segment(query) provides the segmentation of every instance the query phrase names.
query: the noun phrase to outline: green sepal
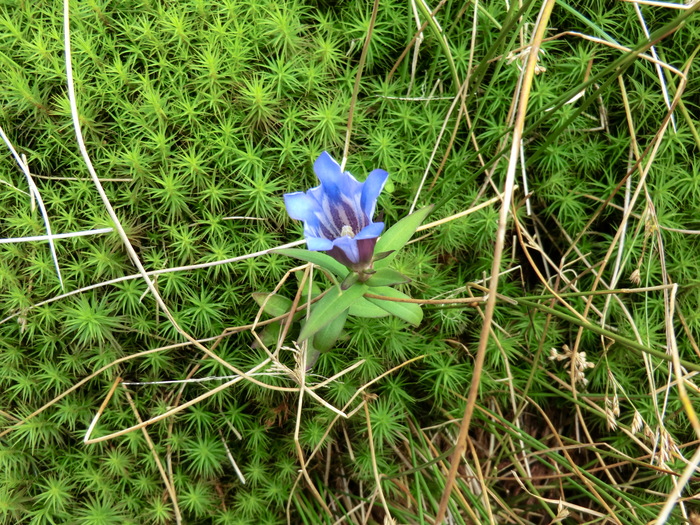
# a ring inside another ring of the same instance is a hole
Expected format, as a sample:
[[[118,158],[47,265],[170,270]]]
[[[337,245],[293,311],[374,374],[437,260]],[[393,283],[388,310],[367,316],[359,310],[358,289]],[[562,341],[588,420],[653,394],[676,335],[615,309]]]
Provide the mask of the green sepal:
[[[359,279],[359,274],[355,272],[350,272],[342,282],[340,285],[341,290],[346,290],[356,283]]]
[[[274,250],[274,252],[278,253],[312,263],[320,267],[325,269],[340,279],[344,279],[348,272],[348,268],[328,255],[322,252],[291,248]]]
[[[263,307],[263,311],[272,317],[277,317],[286,314],[292,309],[293,301],[281,295],[264,293],[260,292],[256,292],[252,294],[253,299],[257,302],[260,307]]]
[[[379,260],[376,260],[375,267],[380,268],[386,267],[395,258],[397,251],[404,247],[405,245],[432,210],[434,205],[430,205],[421,209],[402,219],[391,227],[379,239],[375,247],[375,252],[381,253],[387,251],[394,250],[394,252]]]
[[[313,338],[313,347],[320,352],[325,352],[329,350],[334,346],[344,327],[348,316],[348,308],[331,322],[318,331]]]
[[[368,297],[367,300],[375,305],[415,326],[419,325],[423,317],[423,313],[420,305],[415,303],[396,302],[387,300],[382,300]],[[371,289],[372,294],[381,295],[390,298],[396,298],[409,299],[409,296],[395,289],[386,286]]]
[[[312,336],[335,319],[342,314],[359,298],[367,291],[367,286],[361,283],[357,283],[344,291],[340,290],[339,286],[332,287],[319,301],[312,309],[310,317],[300,332],[298,341],[300,342]]]
[[[387,257],[392,254],[395,250],[390,250],[382,252],[373,254],[373,261],[375,262],[383,259]]]
[[[355,301],[349,309],[349,315],[352,316],[362,318],[379,318],[389,316],[389,312],[372,303],[363,297]]]
[[[376,271],[365,283],[368,287],[389,286],[411,282],[411,279],[397,271],[389,268],[383,268]]]

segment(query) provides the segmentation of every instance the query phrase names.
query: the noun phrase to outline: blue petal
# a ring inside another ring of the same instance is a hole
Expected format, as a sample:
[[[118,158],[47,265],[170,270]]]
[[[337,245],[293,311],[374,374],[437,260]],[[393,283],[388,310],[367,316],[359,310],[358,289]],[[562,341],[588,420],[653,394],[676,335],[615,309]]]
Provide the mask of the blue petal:
[[[370,224],[361,230],[355,237],[356,240],[376,238],[380,236],[384,228],[384,222],[376,222]]]
[[[384,186],[388,177],[388,173],[384,170],[380,169],[374,169],[368,176],[362,188],[361,205],[363,211],[370,221],[374,213],[378,197]]]
[[[357,240],[348,236],[344,236],[334,240],[332,244],[342,250],[353,264],[359,263],[359,250],[357,244]]]
[[[341,190],[338,185],[342,173],[339,165],[328,153],[323,151],[314,164],[314,171],[316,175],[321,182],[323,188],[333,200],[338,198]]]
[[[324,150],[314,164],[314,171],[321,183],[323,189],[328,195],[331,200],[335,201],[339,200],[341,195],[349,195],[361,191],[362,186],[349,172],[341,172],[340,165]]]
[[[332,249],[333,245],[334,245],[333,241],[327,239],[305,235],[306,241],[307,249],[311,251],[326,251]]]
[[[288,214],[292,219],[301,220],[306,222],[311,221],[317,222],[315,211],[317,210],[318,206],[314,198],[310,198],[305,192],[296,192],[289,194],[284,194],[284,200]]]

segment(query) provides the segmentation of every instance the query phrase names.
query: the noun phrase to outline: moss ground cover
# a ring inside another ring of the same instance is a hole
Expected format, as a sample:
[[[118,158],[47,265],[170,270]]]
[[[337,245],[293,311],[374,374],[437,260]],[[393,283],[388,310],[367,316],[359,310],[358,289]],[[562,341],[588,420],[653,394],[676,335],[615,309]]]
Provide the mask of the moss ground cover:
[[[698,423],[700,216],[697,49],[700,26],[694,6],[592,1],[555,3],[548,20],[537,17],[548,3],[255,1],[222,0],[69,2],[70,53],[65,52],[63,3],[6,0],[0,4],[0,121],[5,145],[0,174],[0,523],[236,523],[431,523],[445,513],[452,523],[683,523],[698,519]],[[411,281],[394,289],[422,303],[423,318],[417,327],[397,317],[349,318],[337,343],[307,371],[298,358],[307,349],[298,334],[311,296],[329,289],[332,274],[271,250],[302,239],[303,226],[286,215],[282,195],[314,187],[313,162],[326,150],[361,180],[375,168],[390,174],[376,208],[388,228],[423,206],[435,205],[424,226],[390,263]],[[104,195],[99,195],[73,128],[76,121]],[[499,282],[494,305],[487,302],[495,258]],[[459,437],[466,406],[473,412],[465,442]],[[504,195],[512,190],[507,223],[499,224]],[[149,273],[150,288],[133,258]]]

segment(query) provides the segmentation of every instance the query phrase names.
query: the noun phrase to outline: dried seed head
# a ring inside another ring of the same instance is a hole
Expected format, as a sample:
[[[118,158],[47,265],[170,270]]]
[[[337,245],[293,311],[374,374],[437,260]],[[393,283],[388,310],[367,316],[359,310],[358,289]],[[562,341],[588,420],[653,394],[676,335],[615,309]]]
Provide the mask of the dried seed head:
[[[640,285],[641,280],[640,273],[640,271],[637,267],[630,275],[629,280],[636,286]]]
[[[612,400],[606,396],[605,401],[605,409],[607,425],[609,430],[615,430],[617,427],[617,419],[620,413],[619,408],[619,400],[617,394],[615,394],[612,399]]]
[[[673,441],[670,435],[667,430],[663,427],[661,427],[660,432],[659,446],[657,455],[659,460],[659,465],[665,465],[671,458],[671,454],[673,450]]]
[[[556,348],[552,347],[550,350],[550,355],[548,359],[551,360],[555,360],[560,361],[568,358],[565,354],[560,354],[557,350]]]
[[[644,426],[644,435],[647,440],[651,443],[655,443],[656,439],[656,435],[655,433],[649,425],[645,423]]]
[[[573,352],[566,344],[562,346],[562,353],[559,353],[555,348],[551,348],[549,359],[552,360],[562,361],[568,359],[573,360],[573,371],[574,381],[585,385],[589,382],[585,377],[585,370],[596,366],[592,363],[587,361],[585,352]]]
[[[631,429],[632,433],[638,433],[642,428],[644,424],[643,418],[642,417],[640,413],[635,409],[633,418],[631,426]]]
[[[550,522],[552,525],[556,523],[562,523],[565,519],[569,517],[570,513],[564,505],[562,500],[559,500],[558,504],[557,513],[556,517]]]
[[[605,408],[605,409],[607,428],[612,431],[617,429],[617,421],[615,415],[614,415],[612,410],[608,407]]]

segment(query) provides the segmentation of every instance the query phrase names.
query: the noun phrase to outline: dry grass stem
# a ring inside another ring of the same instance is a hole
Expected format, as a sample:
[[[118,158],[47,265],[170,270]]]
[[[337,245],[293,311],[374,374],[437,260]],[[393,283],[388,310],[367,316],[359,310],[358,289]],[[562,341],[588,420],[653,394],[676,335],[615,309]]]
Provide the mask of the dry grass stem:
[[[524,72],[515,125],[513,131],[511,151],[500,213],[492,268],[491,272],[492,276],[490,289],[474,367],[473,378],[459,434],[451,460],[450,471],[446,480],[446,485],[441,498],[436,518],[436,524],[442,523],[445,517],[447,506],[462,455],[466,446],[466,441],[478,392],[478,386],[494,312],[498,287],[498,277],[505,238],[505,234],[510,207],[520,144],[527,111],[527,103],[537,61],[538,53],[554,3],[550,0],[544,4],[538,20],[532,42],[532,49]]]
[[[144,426],[142,432],[156,464],[157,468],[166,487],[166,490],[172,502],[175,515],[176,522],[178,525],[182,523],[182,518],[177,499],[176,491],[172,482],[172,478],[169,478],[157,453],[153,442],[147,430]],[[127,388],[122,384],[127,400],[138,422],[143,424],[143,421],[139,413]]]

